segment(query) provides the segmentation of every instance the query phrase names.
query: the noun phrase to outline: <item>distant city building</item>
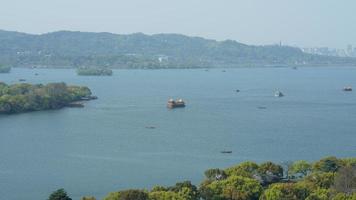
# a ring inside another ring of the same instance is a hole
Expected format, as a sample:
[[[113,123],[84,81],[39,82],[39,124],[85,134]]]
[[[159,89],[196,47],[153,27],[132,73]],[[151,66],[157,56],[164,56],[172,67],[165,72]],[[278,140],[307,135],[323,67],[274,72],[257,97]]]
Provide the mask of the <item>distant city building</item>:
[[[324,47],[303,48],[301,50],[306,53],[320,55],[330,56],[347,57],[356,57],[356,46],[354,49],[353,45],[349,44],[350,45],[347,45],[346,49],[340,49]]]

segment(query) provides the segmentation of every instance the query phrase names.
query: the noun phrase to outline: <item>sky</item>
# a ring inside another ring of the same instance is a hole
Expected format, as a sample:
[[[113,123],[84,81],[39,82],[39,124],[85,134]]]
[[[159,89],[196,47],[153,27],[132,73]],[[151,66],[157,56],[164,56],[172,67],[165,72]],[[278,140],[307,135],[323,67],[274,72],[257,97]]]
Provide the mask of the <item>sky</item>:
[[[326,46],[336,48],[345,48],[349,44],[356,46],[356,0],[0,0],[0,29],[37,34],[63,30],[99,32],[109,32],[123,34],[142,32],[147,34],[166,33],[178,33],[193,36],[199,36],[211,39],[222,40],[231,39],[244,43],[258,45],[282,43],[287,45],[303,47],[321,47]]]

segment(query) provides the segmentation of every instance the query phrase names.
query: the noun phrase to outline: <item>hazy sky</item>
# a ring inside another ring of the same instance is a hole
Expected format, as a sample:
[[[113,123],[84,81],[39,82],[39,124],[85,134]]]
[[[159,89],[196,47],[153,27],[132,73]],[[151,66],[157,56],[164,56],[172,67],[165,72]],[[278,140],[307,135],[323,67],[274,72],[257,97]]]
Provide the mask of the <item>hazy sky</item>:
[[[141,32],[149,34],[158,33],[180,33],[195,36],[200,36],[219,40],[230,39],[249,44],[268,44],[277,43],[281,40],[284,43],[303,47],[318,46],[344,47],[348,44],[356,45],[356,0],[0,0],[0,29],[34,33],[42,33],[63,30],[91,31],[100,32],[126,33]]]

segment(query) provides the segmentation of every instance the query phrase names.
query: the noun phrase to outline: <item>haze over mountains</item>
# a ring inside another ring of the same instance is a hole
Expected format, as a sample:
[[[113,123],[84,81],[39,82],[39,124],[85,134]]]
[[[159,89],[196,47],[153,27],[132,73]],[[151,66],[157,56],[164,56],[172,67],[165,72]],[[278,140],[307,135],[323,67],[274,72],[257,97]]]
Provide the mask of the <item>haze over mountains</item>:
[[[212,67],[252,67],[275,66],[328,66],[333,65],[342,66],[352,66],[356,65],[356,58],[351,58],[331,57],[314,55],[303,53],[300,49],[292,47],[276,45],[260,46],[246,45],[232,40],[220,41],[210,40],[198,37],[189,37],[184,35],[174,34],[165,34],[147,35],[140,33],[121,35],[109,33],[76,32],[66,31],[62,31],[38,35],[7,31],[0,31],[0,63],[6,64],[16,67],[61,67],[102,66],[114,68],[189,68]]]

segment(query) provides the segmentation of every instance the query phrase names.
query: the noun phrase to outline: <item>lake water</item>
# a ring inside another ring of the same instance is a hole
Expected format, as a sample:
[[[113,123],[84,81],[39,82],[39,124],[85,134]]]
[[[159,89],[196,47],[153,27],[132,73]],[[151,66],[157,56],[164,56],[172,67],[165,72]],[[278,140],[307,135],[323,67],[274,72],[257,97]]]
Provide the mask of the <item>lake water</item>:
[[[0,116],[0,195],[2,199],[11,200],[34,199],[32,200],[46,199],[51,192],[59,188],[65,188],[74,200],[86,195],[93,195],[100,199],[109,192],[127,188],[149,188],[156,184],[169,185],[188,179],[198,184],[203,177],[204,170],[216,167],[225,167],[247,160],[259,162],[270,160],[278,162],[301,159],[316,160],[324,156],[333,155],[340,157],[356,157],[356,92],[343,92],[342,87],[350,85],[356,86],[356,68],[342,68],[300,68],[296,70],[284,68],[227,69],[225,73],[219,69],[206,70],[117,70],[112,77],[81,77],[76,75],[74,70],[14,69],[11,74],[0,74],[0,80],[9,83],[17,83],[19,78],[24,78],[30,83],[65,82],[69,84],[85,85],[90,87],[99,100],[87,102],[84,108],[67,108],[59,110]],[[169,97],[186,99],[187,108],[170,110],[165,107]],[[286,95],[282,98],[274,97],[274,92],[277,88]],[[221,150],[232,150],[233,154],[220,154]],[[156,126],[156,129],[146,129],[145,126]],[[267,109],[258,109],[261,105]]]

